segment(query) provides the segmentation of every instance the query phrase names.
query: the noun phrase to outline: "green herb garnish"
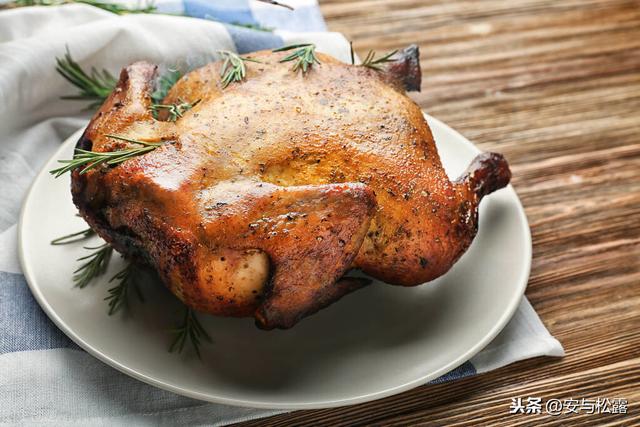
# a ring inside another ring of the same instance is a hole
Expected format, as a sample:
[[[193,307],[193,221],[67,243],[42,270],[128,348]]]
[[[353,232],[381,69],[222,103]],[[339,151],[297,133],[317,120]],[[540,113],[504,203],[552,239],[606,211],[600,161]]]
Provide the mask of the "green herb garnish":
[[[394,59],[390,59],[397,53],[397,49],[379,58],[375,59],[375,51],[370,50],[361,65],[365,67],[371,68],[377,70],[382,70],[382,64],[397,61]]]
[[[257,0],[259,1],[273,5],[283,7],[285,8],[293,11],[294,9],[293,7],[286,4],[284,4],[274,0]]]
[[[74,271],[73,280],[76,287],[83,288],[87,286],[93,279],[105,273],[113,250],[111,246],[106,243],[97,247],[85,247],[85,249],[94,250],[91,254],[78,258],[78,261],[87,261]]]
[[[293,45],[286,46],[276,49],[272,52],[280,52],[294,50],[291,54],[281,59],[279,62],[295,61],[292,70],[296,72],[301,69],[304,75],[314,64],[321,64],[315,54],[316,44],[295,44]]]
[[[56,6],[76,3],[85,4],[105,10],[120,15],[132,13],[152,13],[156,11],[156,8],[153,4],[153,2],[148,2],[146,6],[137,8],[130,8],[119,4],[106,2],[95,0],[16,0],[14,1],[3,5],[3,8],[10,7],[43,6]]]
[[[197,318],[195,311],[185,306],[185,312],[182,324],[172,331],[176,336],[169,348],[169,352],[177,351],[179,353],[183,351],[186,342],[189,340],[199,358],[201,358],[200,348],[201,340],[211,343],[212,340]]]
[[[154,143],[130,139],[122,136],[108,134],[104,136],[116,139],[142,145],[142,147],[133,148],[122,150],[107,152],[96,152],[80,149],[76,149],[73,159],[69,160],[58,160],[59,163],[65,164],[65,166],[49,171],[57,178],[65,173],[82,167],[80,174],[83,174],[92,169],[104,163],[110,166],[116,165],[132,158],[154,150],[162,145],[160,142]]]
[[[225,88],[233,82],[239,82],[245,79],[246,75],[246,67],[245,62],[251,62],[260,63],[260,61],[246,57],[242,57],[235,53],[230,51],[223,50],[218,52],[225,58],[220,71],[222,87]]]
[[[150,108],[155,119],[157,119],[160,111],[165,110],[168,112],[168,121],[174,122],[178,120],[177,119],[182,117],[185,112],[191,109],[200,102],[200,100],[190,103],[180,100],[180,103],[168,104],[152,104]]]
[[[63,58],[56,58],[57,65],[56,70],[68,81],[81,91],[78,95],[63,96],[62,99],[81,100],[89,100],[93,101],[88,108],[93,109],[99,107],[106,99],[115,88],[117,84],[117,80],[114,76],[104,69],[99,71],[93,67],[90,73],[85,72],[82,68],[72,57],[67,47],[67,52]],[[156,87],[151,97],[154,104],[162,104],[163,100],[173,85],[181,78],[182,74],[179,70],[170,69],[156,80]]]
[[[264,32],[273,32],[275,28],[261,26],[260,24],[244,23],[237,22],[227,23],[225,21],[225,24],[249,29]],[[219,21],[222,22],[224,21]]]
[[[95,231],[90,228],[78,232],[66,235],[55,239],[50,242],[51,245],[64,245],[80,241],[88,238],[95,235]]]
[[[350,41],[350,54],[351,64],[354,65],[355,65],[355,55],[353,47],[353,43],[354,42]]]
[[[156,88],[151,97],[154,104],[161,104],[166,96],[170,90],[183,75],[181,71],[177,69],[169,69],[166,73],[162,74],[156,81]]]
[[[108,302],[109,309],[108,314],[112,315],[122,308],[128,306],[128,296],[130,288],[133,287],[140,301],[144,302],[144,299],[140,290],[134,278],[135,269],[134,265],[130,263],[127,267],[120,271],[109,280],[109,283],[117,280],[118,284],[108,290],[109,295],[103,299]]]
[[[62,58],[56,58],[57,65],[56,70],[68,81],[80,90],[78,95],[63,96],[62,99],[83,100],[89,100],[94,101],[88,108],[95,108],[101,105],[113,90],[115,89],[117,81],[114,76],[104,69],[99,71],[94,68],[91,69],[91,73],[87,74],[73,59],[67,47],[66,55]]]

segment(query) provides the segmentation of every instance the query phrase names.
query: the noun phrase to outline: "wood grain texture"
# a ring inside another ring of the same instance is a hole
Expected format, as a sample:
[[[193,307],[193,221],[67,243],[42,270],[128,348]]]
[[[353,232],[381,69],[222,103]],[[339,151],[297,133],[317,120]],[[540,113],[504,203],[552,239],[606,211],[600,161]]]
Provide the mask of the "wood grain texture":
[[[479,1],[388,0],[324,1],[320,5],[331,30],[345,33],[362,57],[370,49],[386,51],[415,42],[420,45],[423,71],[422,92],[413,98],[428,112],[452,126],[485,150],[501,151],[512,164],[514,186],[525,206],[533,236],[533,264],[527,295],[550,331],[564,344],[567,354],[562,360],[540,358],[524,361],[492,372],[451,383],[425,386],[382,400],[344,408],[296,412],[252,422],[245,425],[457,425],[480,424],[517,425],[581,425],[640,425],[640,1],[606,0],[493,0]],[[569,398],[624,397],[630,402],[627,415],[508,415],[510,398],[517,397]]]

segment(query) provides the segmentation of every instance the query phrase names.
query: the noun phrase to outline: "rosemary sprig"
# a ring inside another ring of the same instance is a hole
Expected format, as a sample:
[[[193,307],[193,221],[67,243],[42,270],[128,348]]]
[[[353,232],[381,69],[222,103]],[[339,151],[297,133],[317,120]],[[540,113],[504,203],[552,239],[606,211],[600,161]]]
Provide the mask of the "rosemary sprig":
[[[87,74],[71,56],[68,47],[64,58],[56,58],[57,65],[56,70],[68,81],[80,90],[79,95],[63,96],[62,99],[85,100],[92,100],[94,101],[89,108],[94,108],[101,105],[108,96],[115,88],[117,81],[115,77],[105,70],[98,71],[94,68],[91,69],[91,73]]]
[[[245,79],[246,75],[246,67],[245,62],[251,62],[260,63],[261,61],[246,57],[242,57],[232,51],[222,50],[218,52],[225,58],[220,71],[222,87],[225,88],[233,82],[239,82]]]
[[[153,103],[157,104],[161,104],[169,91],[182,76],[182,72],[177,69],[170,69],[158,78],[156,82],[156,88],[151,96]]]
[[[135,273],[135,269],[134,265],[130,263],[124,269],[120,271],[109,280],[109,284],[117,279],[118,284],[108,290],[109,295],[103,299],[108,302],[109,309],[108,314],[112,315],[122,308],[128,306],[128,296],[130,287],[133,287],[140,301],[144,301],[143,296],[134,278]]]
[[[66,173],[82,167],[80,174],[83,174],[92,169],[102,164],[113,166],[121,163],[132,158],[154,150],[162,145],[162,143],[153,143],[136,140],[116,135],[108,134],[104,136],[141,145],[143,146],[134,148],[109,152],[96,152],[80,149],[76,149],[73,159],[69,160],[58,160],[58,162],[66,165],[50,171],[56,178]]]
[[[72,57],[67,47],[67,52],[63,58],[56,58],[57,64],[56,70],[68,81],[80,90],[80,94],[69,96],[63,96],[62,99],[82,100],[95,100],[88,108],[93,109],[99,107],[106,99],[115,88],[117,84],[117,79],[106,70],[99,71],[94,68],[91,69],[91,73],[85,72],[77,62]],[[151,95],[152,101],[157,104],[161,104],[164,98],[172,87],[182,76],[182,71],[171,69],[157,79],[155,91]]]
[[[350,54],[351,64],[354,65],[355,65],[355,55],[353,47],[353,41],[350,41]]]
[[[294,61],[293,71],[296,72],[301,69],[304,75],[313,65],[314,63],[321,64],[315,54],[316,44],[295,44],[286,46],[273,50],[273,52],[281,52],[296,49],[291,54],[281,59],[279,62],[283,62]]]
[[[155,119],[157,119],[159,114],[161,110],[165,110],[168,112],[168,116],[167,120],[173,122],[177,121],[177,119],[182,117],[185,112],[191,109],[201,101],[199,99],[194,102],[190,103],[180,100],[180,103],[168,104],[152,104],[150,108]]]
[[[382,70],[382,64],[395,61],[395,59],[390,59],[397,53],[397,49],[379,58],[375,58],[375,51],[370,50],[361,65],[365,67],[371,68],[377,70]]]
[[[273,5],[283,7],[292,11],[295,9],[293,7],[286,4],[284,4],[274,0],[259,0],[259,1]]]
[[[55,239],[50,242],[51,245],[64,245],[72,243],[83,240],[92,236],[95,235],[95,231],[88,227],[87,229],[74,233],[69,234]]]
[[[85,247],[85,249],[93,250],[95,251],[83,257],[78,258],[78,261],[86,261],[73,272],[73,280],[76,287],[83,288],[87,286],[93,279],[103,274],[106,270],[113,251],[112,247],[107,243],[97,247]]]
[[[176,336],[169,348],[169,352],[177,351],[179,353],[183,351],[186,341],[189,340],[199,358],[201,358],[200,349],[201,340],[211,343],[212,340],[197,318],[195,311],[185,306],[185,312],[183,322],[179,327],[172,331]]]
[[[151,1],[145,7],[135,8],[131,8],[118,4],[105,2],[94,0],[16,0],[2,6],[0,8],[34,6],[54,6],[77,3],[85,4],[99,8],[120,15],[130,13],[151,13],[156,11],[156,8]]]
[[[273,32],[274,28],[269,27],[265,27],[259,24],[249,23],[234,22],[228,23],[224,22],[229,25],[230,25],[244,28],[263,32]]]

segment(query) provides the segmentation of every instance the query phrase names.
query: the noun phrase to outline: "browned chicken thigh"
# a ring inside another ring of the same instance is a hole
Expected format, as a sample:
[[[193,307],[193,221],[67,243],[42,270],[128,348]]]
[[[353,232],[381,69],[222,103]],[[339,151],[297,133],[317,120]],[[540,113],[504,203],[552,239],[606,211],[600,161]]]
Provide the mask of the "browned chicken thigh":
[[[286,328],[368,282],[344,275],[351,269],[360,269],[369,275],[394,285],[415,286],[445,274],[468,247],[477,231],[478,204],[483,196],[508,184],[511,172],[502,156],[492,153],[480,155],[461,178],[451,183],[443,169],[428,126],[419,107],[403,91],[419,88],[420,76],[416,47],[408,48],[382,70],[342,63],[327,55],[318,54],[319,62],[305,72],[292,70],[292,62],[279,62],[288,52],[258,52],[249,56],[261,62],[247,62],[246,79],[223,86],[217,61],[181,77],[163,103],[200,102],[173,122],[154,118],[150,110],[156,67],[147,63],[135,63],[122,71],[118,86],[92,120],[77,147],[103,153],[137,146],[112,135],[137,141],[162,142],[160,147],[114,166],[105,165],[72,175],[73,200],[88,223],[121,253],[155,268],[168,288],[186,304],[198,311],[224,316],[254,316],[259,328]]]

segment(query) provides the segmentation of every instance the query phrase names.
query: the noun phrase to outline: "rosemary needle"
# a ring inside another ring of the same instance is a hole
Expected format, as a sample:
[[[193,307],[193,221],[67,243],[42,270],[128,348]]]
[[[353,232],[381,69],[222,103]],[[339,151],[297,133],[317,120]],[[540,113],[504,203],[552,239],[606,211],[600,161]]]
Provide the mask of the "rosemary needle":
[[[220,71],[222,87],[225,88],[233,82],[239,82],[245,79],[246,75],[246,67],[245,62],[253,62],[260,63],[260,61],[246,57],[242,57],[231,51],[222,50],[218,52],[225,58]]]
[[[103,299],[108,302],[108,314],[112,315],[122,308],[128,306],[128,296],[130,287],[133,286],[140,301],[144,301],[142,294],[134,278],[135,268],[133,264],[129,264],[110,279],[109,283],[117,280],[118,284],[108,290],[109,295]]]
[[[72,160],[58,160],[58,163],[66,164],[49,172],[57,178],[65,173],[81,168],[80,173],[81,175],[94,168],[102,164],[113,166],[135,157],[154,150],[162,145],[162,143],[153,143],[131,139],[126,137],[110,134],[104,135],[111,138],[142,145],[142,147],[133,148],[122,150],[107,152],[96,152],[80,149],[76,149]]]
[[[274,0],[257,0],[259,1],[277,6],[279,6],[290,10],[293,11],[294,9],[293,7],[286,4],[284,4]]]
[[[95,234],[94,230],[90,228],[74,233],[69,234],[55,239],[50,242],[51,245],[64,245],[72,243],[83,240],[92,236]]]
[[[106,243],[98,247],[85,247],[85,249],[93,250],[95,251],[83,257],[78,258],[78,261],[86,261],[73,272],[73,280],[76,287],[83,288],[87,286],[93,279],[103,274],[106,270],[113,251],[112,247]]]
[[[353,47],[353,41],[350,41],[350,54],[351,64],[354,65],[355,65],[355,55]]]
[[[169,352],[177,351],[179,353],[183,351],[186,342],[189,340],[199,358],[201,358],[200,348],[201,340],[204,340],[210,343],[212,342],[210,337],[197,318],[195,311],[185,306],[185,312],[182,324],[172,331],[176,336],[169,348]]]
[[[295,44],[286,46],[273,50],[273,52],[285,52],[283,51],[295,50],[291,54],[281,59],[279,62],[295,61],[293,67],[293,71],[296,72],[301,69],[304,75],[314,64],[321,64],[315,54],[316,44]]]
[[[397,53],[397,49],[379,58],[375,58],[375,51],[370,50],[361,65],[365,67],[371,68],[376,70],[380,70],[382,69],[381,65],[385,63],[397,61],[391,58]]]

